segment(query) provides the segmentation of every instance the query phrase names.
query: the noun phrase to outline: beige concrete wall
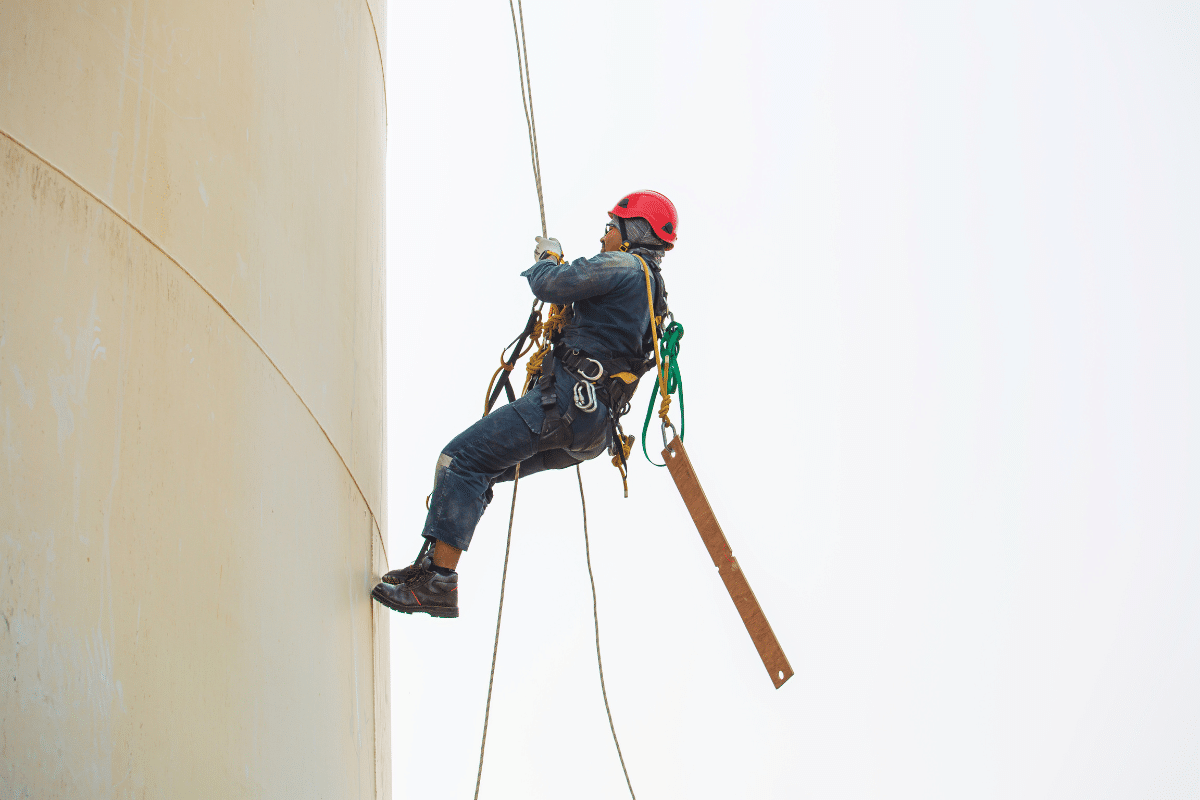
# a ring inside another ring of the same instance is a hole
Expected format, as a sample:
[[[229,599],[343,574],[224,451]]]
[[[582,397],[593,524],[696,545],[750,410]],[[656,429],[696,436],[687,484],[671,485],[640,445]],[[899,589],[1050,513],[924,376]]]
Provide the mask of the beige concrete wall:
[[[386,619],[367,594],[384,567],[383,182],[385,132],[382,30],[385,0],[0,0],[0,731],[0,797],[390,797]]]

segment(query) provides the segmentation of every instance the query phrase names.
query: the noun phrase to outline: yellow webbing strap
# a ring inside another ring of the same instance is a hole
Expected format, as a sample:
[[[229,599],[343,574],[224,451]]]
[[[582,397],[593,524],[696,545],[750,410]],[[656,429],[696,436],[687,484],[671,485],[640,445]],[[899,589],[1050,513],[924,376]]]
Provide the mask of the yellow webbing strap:
[[[670,405],[670,396],[667,390],[666,376],[662,368],[657,333],[657,327],[661,320],[655,317],[654,310],[652,281],[650,269],[647,263],[642,257],[635,254],[635,258],[641,262],[646,280],[647,294],[651,320],[651,327],[655,359],[659,382],[660,393],[662,398],[658,415],[665,423],[669,423],[668,413]]]

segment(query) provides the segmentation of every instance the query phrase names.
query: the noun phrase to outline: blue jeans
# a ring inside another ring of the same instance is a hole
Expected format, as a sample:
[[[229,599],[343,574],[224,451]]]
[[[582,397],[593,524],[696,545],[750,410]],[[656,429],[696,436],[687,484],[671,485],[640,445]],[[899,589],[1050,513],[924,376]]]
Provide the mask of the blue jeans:
[[[439,458],[435,474],[435,485],[422,535],[445,543],[462,550],[467,550],[476,527],[492,497],[492,487],[496,482],[513,481],[516,465],[520,464],[520,476],[525,477],[547,469],[562,469],[596,457],[609,445],[610,431],[607,408],[601,403],[590,414],[575,409],[576,418],[571,424],[573,439],[570,449],[557,449],[538,452],[538,442],[544,419],[541,403],[541,388],[537,386],[513,403],[498,407],[450,441]],[[572,391],[577,379],[558,364],[556,371],[556,393],[559,412],[564,413],[574,405]]]

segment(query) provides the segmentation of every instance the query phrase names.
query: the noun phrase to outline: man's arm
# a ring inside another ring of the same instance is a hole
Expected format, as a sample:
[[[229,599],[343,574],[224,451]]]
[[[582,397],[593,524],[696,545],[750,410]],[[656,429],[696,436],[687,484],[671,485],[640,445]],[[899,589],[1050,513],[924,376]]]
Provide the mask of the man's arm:
[[[599,253],[591,258],[580,258],[568,263],[557,264],[551,260],[543,260],[521,273],[528,281],[533,294],[541,301],[562,305],[607,293],[617,284],[621,267],[629,267],[626,253]]]

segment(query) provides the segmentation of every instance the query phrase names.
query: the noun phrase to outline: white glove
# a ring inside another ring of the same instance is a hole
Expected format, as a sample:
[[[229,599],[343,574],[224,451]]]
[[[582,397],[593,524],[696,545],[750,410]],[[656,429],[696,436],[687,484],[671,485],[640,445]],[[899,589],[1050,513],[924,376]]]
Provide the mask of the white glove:
[[[534,251],[535,261],[539,261],[548,258],[561,262],[563,250],[560,242],[556,239],[537,236],[535,238],[537,244]]]

